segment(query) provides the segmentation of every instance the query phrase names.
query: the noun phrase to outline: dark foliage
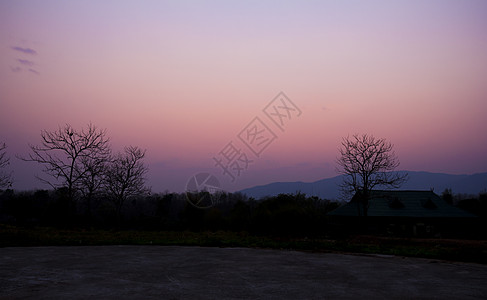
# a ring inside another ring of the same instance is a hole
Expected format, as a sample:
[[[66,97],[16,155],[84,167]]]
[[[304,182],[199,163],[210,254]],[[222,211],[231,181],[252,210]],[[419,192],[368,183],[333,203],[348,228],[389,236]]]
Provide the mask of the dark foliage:
[[[286,238],[310,238],[336,236],[341,235],[327,217],[327,213],[338,207],[340,203],[299,194],[281,194],[277,196],[256,200],[239,193],[222,193],[212,207],[204,209],[197,208],[188,201],[185,193],[165,193],[131,197],[123,207],[120,217],[111,200],[99,195],[91,200],[91,214],[86,213],[88,209],[86,199],[80,198],[77,202],[67,201],[68,193],[64,188],[54,190],[42,190],[27,192],[15,192],[11,190],[0,191],[0,223],[18,226],[49,226],[57,228],[122,229],[160,231],[184,231],[188,230],[196,232],[223,231],[245,232],[257,236],[272,236]],[[456,206],[479,216],[476,227],[478,232],[462,232],[465,237],[485,238],[487,234],[487,194],[483,193],[476,196],[455,196]]]
[[[16,193],[11,190],[4,191],[0,196],[0,223],[24,226],[40,226],[101,228],[105,229],[166,230],[216,231],[221,230],[245,232],[256,234],[283,236],[314,236],[323,235],[326,231],[326,213],[337,207],[338,203],[298,194],[294,195],[284,194],[259,200],[249,199],[244,195],[239,193],[222,193],[215,204],[211,208],[203,209],[197,208],[188,202],[185,194],[169,193],[144,196],[136,196],[129,199],[121,211],[122,215],[120,219],[117,210],[109,200],[99,196],[91,200],[89,215],[86,200],[80,199],[76,202],[66,201],[67,193],[63,188],[52,191],[41,190],[33,192],[26,192]]]

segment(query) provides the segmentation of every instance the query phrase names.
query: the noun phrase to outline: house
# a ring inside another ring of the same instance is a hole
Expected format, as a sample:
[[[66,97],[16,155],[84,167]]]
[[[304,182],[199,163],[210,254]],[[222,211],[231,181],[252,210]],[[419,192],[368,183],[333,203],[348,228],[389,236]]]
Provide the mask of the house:
[[[369,232],[399,236],[413,236],[432,237],[447,236],[468,237],[475,234],[478,218],[472,214],[450,205],[432,191],[392,191],[379,190],[371,192],[367,217],[363,218],[363,210],[359,209],[362,204],[353,198],[350,202],[334,210],[328,214],[331,224],[341,230],[350,231],[366,224]]]

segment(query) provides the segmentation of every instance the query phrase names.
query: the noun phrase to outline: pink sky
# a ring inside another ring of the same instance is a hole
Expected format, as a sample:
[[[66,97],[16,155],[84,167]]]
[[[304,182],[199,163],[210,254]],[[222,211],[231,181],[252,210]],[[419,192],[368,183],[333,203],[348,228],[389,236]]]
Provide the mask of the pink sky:
[[[216,174],[225,188],[231,190],[277,181],[312,181],[336,175],[335,162],[341,138],[356,133],[366,133],[385,138],[393,143],[401,163],[400,169],[458,174],[469,174],[487,171],[487,131],[485,125],[487,108],[487,1],[449,1],[96,1],[0,1],[0,140],[7,143],[15,178],[14,189],[45,187],[33,177],[40,173],[35,165],[19,161],[13,155],[28,152],[28,143],[39,144],[41,129],[55,129],[66,122],[80,128],[90,122],[107,129],[115,150],[130,144],[147,149],[147,162],[150,168],[149,183],[155,191],[182,191],[189,177],[200,170]],[[251,152],[238,142],[237,134],[256,116],[260,116],[279,137],[232,183],[214,164],[213,158],[232,140],[251,156]],[[263,116],[262,110],[282,90],[302,112],[287,123],[284,133]]]

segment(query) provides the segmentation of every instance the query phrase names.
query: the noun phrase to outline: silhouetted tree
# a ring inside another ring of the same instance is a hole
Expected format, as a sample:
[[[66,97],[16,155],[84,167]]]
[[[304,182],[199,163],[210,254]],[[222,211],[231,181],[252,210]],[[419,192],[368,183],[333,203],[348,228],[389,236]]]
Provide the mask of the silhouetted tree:
[[[73,200],[76,190],[83,185],[83,181],[90,172],[90,167],[93,163],[106,158],[106,154],[109,150],[109,140],[106,136],[106,130],[100,130],[90,123],[87,128],[80,131],[73,129],[71,125],[67,124],[62,128],[60,127],[55,131],[49,131],[45,130],[41,131],[41,146],[30,145],[31,152],[27,158],[21,158],[22,160],[40,163],[44,166],[43,172],[52,177],[55,180],[48,180],[38,177],[42,181],[49,184],[54,188],[66,188],[67,199]]]
[[[6,188],[10,187],[12,183],[11,180],[11,173],[5,172],[6,171],[2,170],[8,166],[10,161],[9,157],[7,157],[6,149],[7,147],[5,143],[0,143],[0,188]]]
[[[148,193],[150,190],[145,185],[145,176],[148,170],[147,166],[142,161],[145,156],[145,151],[133,146],[130,146],[125,148],[123,153],[118,153],[111,161],[106,168],[105,177],[106,190],[109,197],[115,206],[117,216],[120,221],[122,208],[127,199],[134,196],[139,196]]]
[[[442,199],[449,204],[453,204],[453,197],[452,190],[447,188],[447,189],[444,190],[441,195]]]
[[[393,149],[393,145],[384,139],[376,139],[374,136],[365,134],[356,136],[343,138],[340,149],[339,147],[340,156],[337,160],[338,167],[337,171],[345,176],[341,187],[343,192],[350,194],[355,192],[355,196],[352,200],[357,202],[359,210],[359,214],[366,217],[368,212],[370,193],[375,187],[394,188],[398,187],[407,180],[407,174],[401,174],[393,171],[399,166],[399,161]]]
[[[86,205],[87,216],[91,219],[93,202],[94,198],[101,194],[105,179],[105,172],[111,158],[111,150],[109,147],[108,143],[106,143],[100,147],[91,155],[81,157],[79,166],[82,176],[76,184],[76,188],[79,190]]]

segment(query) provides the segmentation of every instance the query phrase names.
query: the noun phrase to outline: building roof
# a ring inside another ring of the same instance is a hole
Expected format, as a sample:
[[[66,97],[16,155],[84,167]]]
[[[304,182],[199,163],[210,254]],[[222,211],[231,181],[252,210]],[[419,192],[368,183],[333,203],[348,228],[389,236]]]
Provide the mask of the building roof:
[[[368,216],[373,217],[403,217],[426,218],[466,218],[475,217],[474,215],[453,206],[447,203],[432,191],[380,191],[371,191],[371,198],[369,202]],[[351,201],[329,213],[332,216],[358,216],[359,212],[357,202]]]

